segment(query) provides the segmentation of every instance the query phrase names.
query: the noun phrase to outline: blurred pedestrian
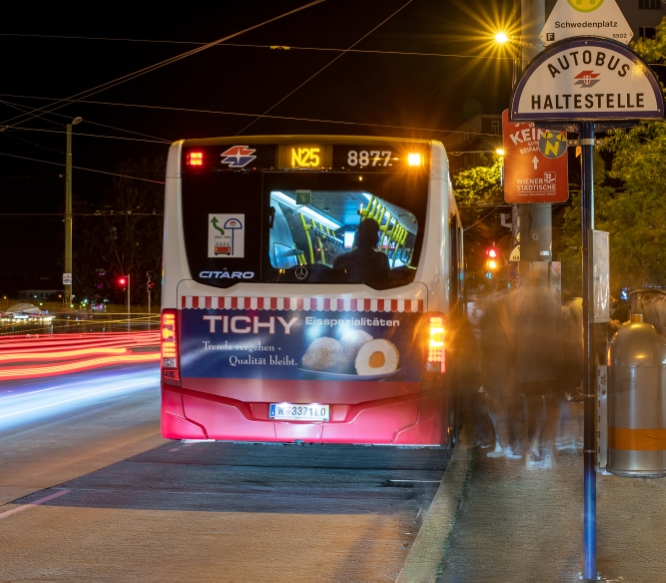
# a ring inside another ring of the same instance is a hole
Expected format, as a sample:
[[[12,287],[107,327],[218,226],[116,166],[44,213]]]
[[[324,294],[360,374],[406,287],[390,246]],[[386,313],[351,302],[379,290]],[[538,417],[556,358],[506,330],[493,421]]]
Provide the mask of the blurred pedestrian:
[[[529,448],[526,455],[526,465],[532,467],[552,467],[555,460],[554,443],[559,417],[558,402],[563,396],[562,374],[563,365],[562,323],[560,306],[553,292],[540,282],[536,276],[521,277],[521,289],[517,298],[517,311],[515,320],[516,378],[520,392],[525,396],[528,414],[528,436]]]
[[[492,458],[505,457],[509,459],[521,459],[520,448],[520,434],[516,429],[517,417],[516,396],[514,384],[515,366],[512,325],[513,321],[512,302],[515,291],[506,289],[492,295],[488,298],[485,311],[480,323],[482,336],[481,345],[482,379],[483,386],[488,395],[489,405],[489,412],[494,428],[495,448],[486,455]]]
[[[581,409],[573,403],[581,403],[583,399],[582,387],[583,373],[583,340],[582,297],[574,297],[561,307],[562,322],[564,371],[563,378],[563,397],[559,403],[559,421],[555,445],[558,451],[563,451],[569,449],[576,451],[582,446],[582,417],[575,413],[576,409]],[[572,431],[571,426],[576,426]]]
[[[609,327],[609,341],[617,330],[623,326],[625,322],[629,321],[631,311],[629,302],[621,297],[618,298],[611,294],[611,309]]]
[[[492,446],[493,432],[489,417],[486,396],[481,388],[481,374],[479,356],[479,345],[473,329],[467,317],[461,317],[458,321],[450,344],[454,366],[454,384],[456,388],[461,409],[471,416],[474,424],[475,444],[485,448]]]

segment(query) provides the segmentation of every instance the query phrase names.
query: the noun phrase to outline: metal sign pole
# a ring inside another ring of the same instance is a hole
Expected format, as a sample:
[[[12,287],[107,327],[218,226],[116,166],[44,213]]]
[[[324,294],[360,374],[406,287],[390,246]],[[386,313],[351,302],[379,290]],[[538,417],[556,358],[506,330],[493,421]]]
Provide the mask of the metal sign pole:
[[[595,391],[596,375],[596,357],[593,318],[593,287],[592,232],[594,225],[594,161],[595,125],[591,122],[579,123],[579,140],[582,151],[582,185],[581,194],[582,222],[583,284],[583,313],[584,367],[583,382],[584,404],[584,574],[584,580],[597,580],[596,561],[596,499],[595,444],[595,419],[596,397]]]

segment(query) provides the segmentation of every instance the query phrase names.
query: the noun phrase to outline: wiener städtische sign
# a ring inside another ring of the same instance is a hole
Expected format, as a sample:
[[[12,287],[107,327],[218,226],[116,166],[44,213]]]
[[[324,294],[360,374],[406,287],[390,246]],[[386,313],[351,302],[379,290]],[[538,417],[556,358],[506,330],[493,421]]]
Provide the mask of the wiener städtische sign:
[[[595,37],[581,37],[554,44],[536,57],[528,66],[515,88],[511,99],[510,118],[512,122],[531,121],[579,121],[659,119],[664,117],[664,101],[660,86],[653,72],[645,62],[633,52],[617,42]]]

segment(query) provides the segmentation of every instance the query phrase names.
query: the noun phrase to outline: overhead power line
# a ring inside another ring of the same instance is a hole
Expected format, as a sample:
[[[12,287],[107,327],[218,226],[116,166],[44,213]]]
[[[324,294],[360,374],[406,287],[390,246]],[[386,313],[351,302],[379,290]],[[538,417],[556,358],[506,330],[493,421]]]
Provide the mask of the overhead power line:
[[[278,50],[344,52],[374,54],[435,57],[444,58],[507,60],[511,61],[514,58],[489,55],[472,55],[406,51],[396,51],[361,49],[346,49],[323,47],[309,47],[281,45],[240,44],[234,43],[224,43],[219,47],[256,48]],[[143,39],[136,39],[77,36],[25,34],[13,33],[0,33],[0,36],[30,37],[56,39],[105,41],[185,45],[205,45],[205,42]]]
[[[166,142],[171,142],[165,139],[135,131],[108,125],[86,119],[86,124],[92,125],[140,136],[154,140]],[[14,103],[4,100],[0,100],[0,104],[3,104],[15,109],[28,113],[35,111],[44,111],[43,109]],[[71,120],[71,116],[53,112],[48,114],[69,120]],[[57,126],[63,126],[66,124],[59,124],[58,122],[54,122],[42,116],[42,119],[49,121]],[[0,131],[4,131],[1,127]]]
[[[78,137],[88,137],[128,141],[143,142],[161,144],[170,144],[173,142],[165,140],[137,138],[122,136],[116,136],[97,134],[84,133],[77,131],[71,133]],[[8,134],[19,131],[48,133],[66,134],[66,130],[55,130],[43,128],[31,128],[13,127],[3,132],[4,134]]]
[[[79,170],[107,175],[141,181],[155,184],[164,185],[164,181],[158,181],[150,179],[106,171],[100,170],[77,166],[72,166],[72,168]],[[58,166],[66,166],[66,164],[44,160],[12,154],[0,152],[0,156],[20,159]]]
[[[360,43],[412,2],[414,0],[409,0],[403,5],[351,45],[348,49],[339,54],[309,77],[295,88],[277,101],[260,116],[258,116],[236,133],[238,135],[242,133],[264,116],[274,109],[280,104],[286,100],[338,60],[354,47]]]
[[[269,114],[262,117],[281,120],[344,125],[363,127],[373,127],[387,129],[393,129],[413,131],[422,131],[449,134],[466,134],[472,136],[497,136],[497,134],[432,128],[360,122],[356,122],[345,120],[334,120],[318,118],[310,118]],[[76,100],[63,99],[65,101],[78,102],[88,104],[118,107],[138,108],[191,113],[251,117],[256,117],[261,114],[253,113],[237,112],[166,106],[112,102],[86,99]],[[0,96],[29,99],[58,101],[59,98],[10,94],[0,94]]]
[[[324,2],[326,0],[314,0],[314,1],[265,21],[207,44],[133,72],[96,86],[92,88],[75,94],[68,98],[77,102],[85,97],[89,97],[154,71],[204,51],[214,46],[278,20]],[[28,117],[24,114],[11,118],[0,123],[1,126],[11,122],[22,123],[34,118],[43,116],[43,112],[37,112],[29,115]],[[65,100],[61,100],[51,105],[48,113],[65,106],[69,102]]]

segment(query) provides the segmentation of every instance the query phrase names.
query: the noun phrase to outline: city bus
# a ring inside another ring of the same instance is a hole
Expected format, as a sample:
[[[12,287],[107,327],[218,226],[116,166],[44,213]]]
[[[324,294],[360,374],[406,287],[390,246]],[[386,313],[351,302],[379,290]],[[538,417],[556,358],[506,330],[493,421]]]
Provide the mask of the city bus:
[[[454,390],[449,331],[463,304],[462,227],[453,196],[445,151],[441,142],[412,139],[344,136],[280,135],[183,140],[172,144],[167,160],[162,301],[161,424],[164,438],[258,442],[344,443],[407,446],[451,446]]]

